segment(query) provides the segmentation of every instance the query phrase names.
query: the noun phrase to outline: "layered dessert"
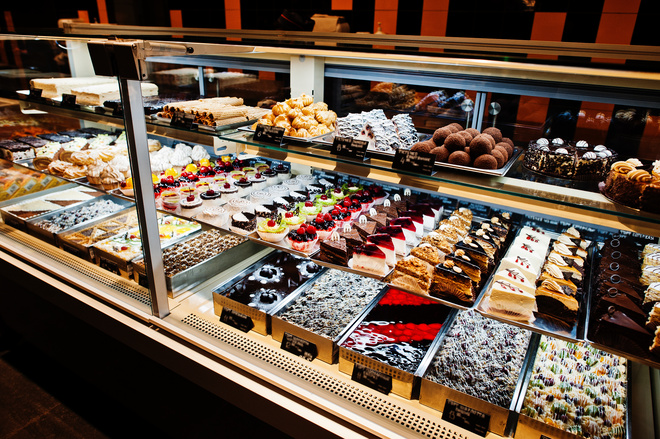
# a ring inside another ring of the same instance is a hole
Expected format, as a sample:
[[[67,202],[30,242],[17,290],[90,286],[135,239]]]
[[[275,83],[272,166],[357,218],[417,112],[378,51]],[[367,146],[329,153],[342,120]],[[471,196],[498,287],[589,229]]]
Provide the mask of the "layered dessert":
[[[583,140],[575,142],[569,141],[559,138],[552,139],[540,138],[535,141],[531,141],[525,154],[524,165],[529,169],[549,175],[565,178],[588,179],[602,179],[607,173],[611,164],[617,156],[616,152],[602,145],[592,145]]]
[[[284,320],[320,335],[333,339],[340,335],[343,331],[362,311],[381,290],[384,286],[383,282],[334,269],[330,269],[323,274],[307,289],[283,312],[278,316]]]
[[[660,177],[648,166],[644,166],[637,158],[632,158],[625,161],[619,161],[612,164],[605,180],[603,190],[610,198],[619,203],[632,207],[655,213],[660,213]]]
[[[84,228],[79,231],[60,235],[60,240],[71,244],[85,247],[89,247],[98,242],[118,234],[125,232],[138,226],[137,212],[134,209],[129,212],[123,213],[108,219],[98,224]]]
[[[100,200],[82,206],[74,210],[67,210],[49,218],[36,222],[35,225],[47,231],[54,233],[70,228],[83,223],[119,211],[125,207],[110,200]]]
[[[374,307],[340,346],[409,373],[414,373],[418,368],[421,362],[445,321],[449,308],[422,297],[395,289],[389,289]]]
[[[15,216],[26,219],[49,212],[80,202],[90,200],[102,194],[103,193],[87,189],[77,188],[74,188],[54,193],[21,203],[9,206],[2,209]]]
[[[223,291],[216,291],[232,300],[266,312],[272,309],[304,283],[312,278],[321,271],[321,267],[306,259],[283,252],[275,252],[264,260],[257,268],[234,283]]]
[[[471,310],[459,312],[445,336],[443,342],[424,377],[431,381],[505,408],[510,406],[531,335],[529,331],[486,318]]]
[[[224,234],[217,230],[213,229],[204,232],[192,238],[176,244],[163,250],[162,254],[163,258],[163,265],[166,276],[171,277],[187,269],[195,266],[246,241],[246,238],[236,237],[236,236]],[[134,264],[145,269],[144,260],[137,260]]]
[[[624,358],[577,343],[571,343],[543,336],[537,353],[521,413],[527,416],[578,436],[598,438],[621,438],[626,436],[627,363]]]

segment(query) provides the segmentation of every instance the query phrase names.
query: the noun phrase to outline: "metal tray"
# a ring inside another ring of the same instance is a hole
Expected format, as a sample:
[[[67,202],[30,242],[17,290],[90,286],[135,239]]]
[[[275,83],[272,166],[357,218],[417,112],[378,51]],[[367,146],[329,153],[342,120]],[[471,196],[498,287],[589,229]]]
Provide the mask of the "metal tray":
[[[441,310],[446,312],[444,317],[438,319],[442,326],[435,338],[431,343],[415,371],[411,372],[405,371],[357,352],[341,345],[346,341],[359,325],[363,321],[368,317],[372,310],[376,308],[381,299],[391,288],[387,286],[376,298],[372,303],[371,307],[367,308],[352,326],[348,327],[342,337],[337,343],[339,350],[339,371],[352,376],[356,365],[360,365],[390,377],[392,385],[390,392],[407,399],[412,399],[417,396],[419,389],[419,375],[422,365],[428,361],[428,356],[432,354],[432,349],[438,338],[443,337],[444,333],[451,324],[455,315],[456,311],[448,307]],[[438,317],[442,314],[438,312]]]
[[[289,246],[284,239],[278,242],[272,242],[266,241],[261,239],[256,231],[245,235],[247,238],[262,245],[270,247],[290,253],[305,258],[309,258],[318,253],[320,249],[320,244],[318,240],[309,252],[304,252],[296,250]],[[317,262],[316,260],[313,262]]]
[[[246,239],[245,241],[196,265],[178,273],[172,276],[166,276],[166,283],[169,297],[175,298],[185,291],[202,283],[214,276],[230,268],[235,265],[236,261],[246,259],[260,250],[258,245]],[[140,285],[148,287],[148,280],[146,276],[146,268],[142,265],[138,264],[143,258],[139,258],[132,261],[134,278]],[[173,246],[191,239],[198,234],[186,236],[183,240],[168,245],[164,248]],[[230,235],[228,232],[224,235]]]
[[[105,269],[128,279],[132,278],[132,272],[133,266],[131,262],[134,259],[140,258],[143,256],[137,256],[128,260],[120,258],[97,247],[98,244],[107,240],[103,240],[94,244],[93,249],[95,263]],[[161,247],[175,243],[188,238],[200,232],[202,228],[171,240],[161,240]],[[122,233],[138,232],[140,228],[134,228]]]
[[[490,169],[482,169],[469,166],[458,165],[436,161],[435,166],[440,168],[453,169],[472,172],[474,173],[495,176],[504,176],[514,164],[524,150],[520,147],[514,147],[514,152],[505,165],[501,168],[492,170]],[[386,152],[377,150],[370,147],[367,150],[368,157],[372,157],[387,160],[391,160],[395,157],[395,152]],[[334,132],[310,139],[309,141],[319,143],[325,145],[332,145],[334,140]],[[419,132],[420,141],[424,138],[428,139],[430,136],[420,133]]]
[[[442,346],[445,336],[449,329],[445,330],[442,335],[435,340],[431,350],[433,353],[422,366],[420,375],[421,381],[419,400],[421,404],[431,407],[442,412],[444,411],[446,402],[450,400],[469,407],[490,416],[488,430],[501,436],[511,436],[517,419],[516,407],[526,382],[526,372],[530,361],[534,361],[539,338],[538,334],[532,333],[524,359],[518,377],[516,386],[509,406],[505,408],[427,379],[426,376],[435,358]]]
[[[60,206],[57,208],[29,218],[22,218],[13,214],[5,208],[45,197],[49,195],[63,191],[73,189],[80,186],[73,184],[65,184],[67,185],[58,186],[42,191],[28,194],[18,198],[13,198],[2,203],[0,203],[0,215],[5,223],[21,230],[26,230],[27,228],[26,224],[28,220],[36,219],[48,214],[60,211],[80,203],[87,201],[88,200],[83,200],[68,206]]]
[[[339,350],[338,341],[345,337],[347,331],[355,327],[358,321],[362,320],[367,312],[375,306],[384,293],[385,286],[372,299],[363,309],[358,312],[347,326],[333,339],[324,336],[282,319],[279,315],[285,311],[313,285],[309,284],[296,298],[280,309],[272,317],[272,337],[277,341],[282,341],[284,337],[284,333],[288,333],[314,344],[316,346],[318,359],[327,363],[332,364],[337,363]]]
[[[296,137],[283,135],[283,140],[285,141],[297,143],[309,143],[307,144],[315,143],[319,143],[319,141],[325,137],[331,135],[334,139],[334,130],[333,132],[320,135],[312,137]],[[237,128],[238,131],[244,131],[254,135],[255,131],[250,127],[257,120],[255,120],[246,126],[242,126]],[[332,141],[329,142],[332,144]]]
[[[552,439],[574,439],[582,437],[568,432],[535,419],[521,413],[529,383],[533,372],[533,368],[539,346],[537,342],[536,348],[532,350],[534,355],[528,365],[526,372],[525,370],[524,384],[520,393],[518,402],[516,406],[516,412],[518,416],[514,437],[524,439],[532,437],[538,437]],[[627,364],[626,373],[627,382],[626,385],[626,418],[625,427],[626,431],[625,438],[633,438],[631,427],[631,418],[632,408],[631,399],[632,389],[630,372],[631,370]]]
[[[541,316],[537,316],[534,322],[529,323],[507,318],[506,316],[490,313],[488,309],[488,303],[489,295],[487,292],[490,288],[493,281],[493,275],[489,280],[475,309],[477,311],[486,317],[536,332],[571,342],[578,342],[584,339],[586,324],[586,317],[588,314],[588,304],[586,298],[590,296],[591,292],[591,270],[593,270],[594,244],[593,241],[588,248],[588,254],[585,265],[585,270],[583,292],[576,322],[570,327],[562,326]],[[560,234],[555,232],[546,232],[549,237],[554,241]],[[493,272],[493,274],[497,272],[496,268]]]
[[[259,268],[270,261],[277,253],[272,252],[213,289],[213,298],[214,312],[217,316],[221,316],[224,308],[240,313],[249,318],[254,325],[252,329],[256,332],[263,335],[268,335],[271,330],[271,316],[276,313],[294,299],[299,294],[325,270],[321,270],[294,290],[277,305],[267,312],[258,309],[239,302],[228,297],[223,294],[227,289]]]
[[[86,226],[97,220],[105,220],[116,214],[121,212],[135,204],[125,200],[116,198],[111,195],[103,195],[103,196],[82,202],[82,203],[71,206],[30,219],[26,221],[26,226],[28,233],[54,245],[59,245],[58,236],[68,232],[74,228],[63,229],[56,232],[52,232],[38,226],[37,223],[43,220],[48,220],[65,212],[76,210],[88,204],[100,201],[110,200],[118,205],[122,206],[122,209],[108,214],[102,215],[87,221],[78,224],[73,227]]]

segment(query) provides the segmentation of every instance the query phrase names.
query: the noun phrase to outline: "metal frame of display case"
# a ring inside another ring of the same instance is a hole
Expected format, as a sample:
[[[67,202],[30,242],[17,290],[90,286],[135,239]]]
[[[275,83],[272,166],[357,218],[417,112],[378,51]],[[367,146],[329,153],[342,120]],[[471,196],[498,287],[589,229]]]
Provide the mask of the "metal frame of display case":
[[[503,177],[483,177],[447,171],[428,177],[394,170],[386,160],[373,158],[366,163],[334,156],[320,145],[295,145],[273,146],[254,142],[249,134],[238,132],[211,133],[191,132],[144,121],[139,83],[149,62],[166,62],[201,67],[208,66],[287,71],[295,78],[313,76],[296,89],[322,99],[324,90],[318,88],[323,77],[396,80],[411,84],[452,86],[475,89],[482,93],[498,91],[539,96],[597,100],[660,108],[660,74],[565,67],[554,67],[464,59],[435,58],[416,55],[385,55],[320,49],[286,49],[271,47],[218,45],[201,43],[138,41],[98,41],[98,46],[129,48],[119,59],[129,73],[119,74],[132,170],[136,169],[136,195],[141,227],[154,232],[155,209],[147,190],[151,180],[146,149],[146,132],[156,130],[172,138],[185,136],[211,140],[204,144],[220,143],[231,146],[233,150],[288,161],[298,166],[332,170],[384,182],[397,184],[498,206],[511,210],[548,217],[558,217],[615,230],[625,229],[644,234],[657,234],[660,216],[626,210],[599,199],[599,194],[587,194],[577,190],[564,190]],[[246,389],[253,389],[256,383],[263,399],[269,399],[290,412],[309,419],[311,423],[340,435],[407,437],[431,434],[441,436],[440,429],[448,425],[437,419],[438,414],[411,401],[400,402],[396,397],[375,394],[364,387],[337,377],[325,366],[305,363],[279,350],[273,341],[248,336],[204,319],[199,310],[209,305],[197,299],[194,292],[177,300],[168,299],[161,273],[162,263],[158,237],[146,235],[145,253],[151,269],[149,290],[140,290],[153,315],[138,313],[141,320],[176,337],[176,341],[161,334],[148,336],[186,357],[216,378],[221,377]],[[82,290],[123,310],[132,310],[133,306],[104,293],[105,286]],[[21,245],[17,245],[18,251],[2,254],[6,262],[34,275],[46,267],[29,267],[20,260]],[[53,110],[67,116],[85,119],[88,113],[60,108]],[[660,59],[656,50],[639,50],[640,58]],[[114,316],[115,312],[104,305],[94,305],[103,314]],[[42,250],[41,257],[58,259],[67,257]],[[48,104],[23,102],[28,106],[48,111]],[[12,240],[0,239],[3,250],[13,247]],[[56,286],[72,297],[78,295],[68,287]],[[370,44],[386,42],[369,37],[361,40]],[[40,246],[21,236],[24,246]],[[597,52],[588,53],[617,57],[615,52]],[[398,414],[404,413],[404,422],[390,419]],[[466,437],[472,437],[463,430],[455,429]],[[649,375],[641,369],[637,373],[643,377]],[[131,328],[137,325],[133,322],[123,322]],[[56,278],[57,269],[53,268],[50,275]],[[210,286],[205,284],[194,290],[199,291]],[[634,416],[646,416],[648,409]],[[176,30],[166,28],[164,35]]]

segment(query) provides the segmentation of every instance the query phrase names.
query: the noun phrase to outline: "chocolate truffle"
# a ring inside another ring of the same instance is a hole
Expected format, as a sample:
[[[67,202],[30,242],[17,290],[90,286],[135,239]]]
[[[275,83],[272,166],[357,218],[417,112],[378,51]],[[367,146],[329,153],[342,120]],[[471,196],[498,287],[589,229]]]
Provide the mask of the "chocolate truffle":
[[[503,137],[502,140],[502,142],[508,143],[512,148],[516,146],[514,144],[513,142],[510,138],[506,137]]]
[[[485,129],[481,132],[484,134],[488,134],[492,136],[495,140],[497,144],[498,143],[502,141],[502,135],[501,131],[497,128],[493,127],[490,127]]]
[[[443,162],[447,162],[450,153],[444,145],[443,146],[437,147],[431,150],[430,153],[431,153],[436,155],[436,161]]]
[[[436,147],[435,143],[432,141],[428,140],[426,141],[418,142],[414,144],[411,148],[411,151],[417,151],[421,152],[428,153],[434,148]]]
[[[457,151],[461,151],[465,148],[466,144],[465,138],[457,133],[452,133],[445,139],[444,146],[451,152]]]
[[[492,147],[489,139],[481,135],[477,135],[470,143],[470,155],[474,158],[484,154],[490,154]]]
[[[471,134],[473,138],[481,134],[477,129],[473,128],[468,128],[464,130]]]
[[[501,168],[506,162],[505,158],[501,151],[497,149],[493,149],[491,153],[492,156],[496,158],[497,164],[497,168]]]
[[[452,123],[448,126],[452,126],[456,128],[457,128],[458,131],[457,132],[464,130],[463,126],[456,122]]]
[[[497,144],[496,145],[497,148],[498,146],[503,148],[507,151],[508,157],[509,158],[511,158],[513,156],[514,150],[512,146],[509,143],[505,142],[501,142]]]
[[[469,166],[470,164],[470,155],[463,151],[454,151],[449,155],[448,160],[449,163],[458,165]]]
[[[447,137],[453,132],[446,127],[442,127],[437,129],[434,133],[432,138],[433,142],[437,145],[442,145]]]
[[[444,127],[448,129],[452,132],[450,133],[456,133],[462,129],[457,128],[454,124],[450,124]]]
[[[486,133],[482,133],[481,135],[487,138],[488,138],[491,143],[491,145],[493,148],[496,144],[495,140],[494,139],[490,134]]]
[[[463,130],[457,133],[465,138],[466,144],[469,144],[473,138],[473,135],[468,132],[469,131]]]
[[[493,147],[493,151],[498,151],[502,154],[505,163],[509,160],[509,156],[508,152],[504,147],[496,145],[494,149]]]
[[[483,169],[497,169],[497,161],[495,157],[489,154],[483,154],[475,159],[473,165],[475,167]]]

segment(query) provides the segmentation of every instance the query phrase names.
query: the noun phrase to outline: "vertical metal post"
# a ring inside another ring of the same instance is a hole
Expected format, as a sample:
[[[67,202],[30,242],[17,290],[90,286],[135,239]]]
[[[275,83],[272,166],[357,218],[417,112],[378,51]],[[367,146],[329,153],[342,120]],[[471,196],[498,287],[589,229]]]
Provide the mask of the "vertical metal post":
[[[139,223],[147,275],[151,297],[152,311],[153,315],[162,318],[169,314],[169,308],[165,275],[160,244],[159,232],[151,172],[148,144],[140,81],[120,78],[120,91],[124,110],[127,139]]]
[[[472,122],[472,128],[474,128],[481,132],[482,131],[483,119],[485,108],[487,94],[483,92],[477,92],[477,97],[476,95],[474,110],[474,114]]]
[[[203,98],[206,94],[206,87],[204,73],[204,67],[199,65],[198,70],[198,76],[199,88],[200,98]]]
[[[324,101],[324,58],[300,55],[298,56],[291,56],[290,63],[290,73],[291,97],[297,97],[304,93],[313,97],[315,102]]]

